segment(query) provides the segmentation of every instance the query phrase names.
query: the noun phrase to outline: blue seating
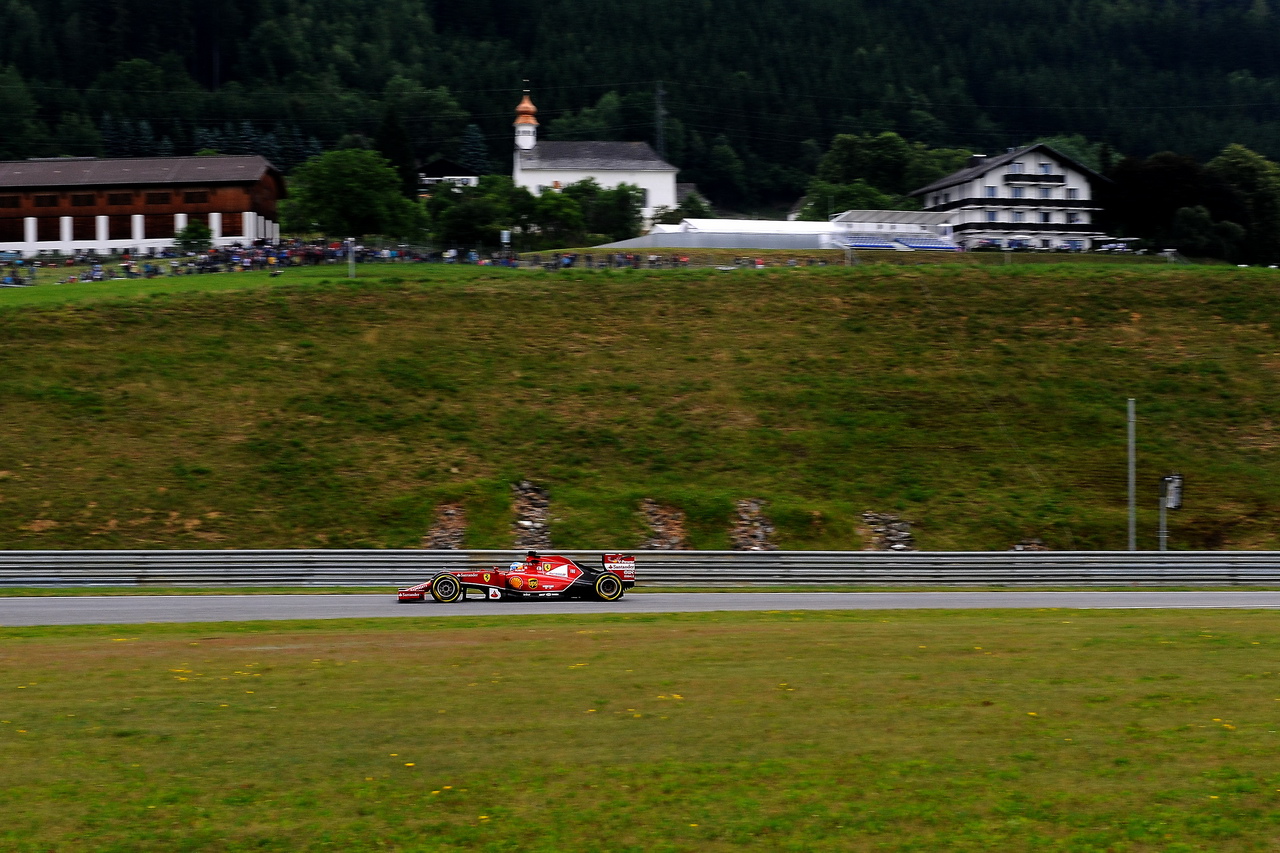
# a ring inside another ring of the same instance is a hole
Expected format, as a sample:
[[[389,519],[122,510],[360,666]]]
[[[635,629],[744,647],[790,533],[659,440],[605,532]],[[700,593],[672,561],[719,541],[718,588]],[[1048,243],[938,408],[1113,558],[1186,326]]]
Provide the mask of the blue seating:
[[[938,250],[957,251],[958,247],[951,243],[940,238],[931,237],[902,236],[897,238],[898,242],[912,249]]]
[[[857,249],[882,249],[893,250],[897,248],[892,241],[875,234],[849,234],[841,236],[840,242],[850,248]]]

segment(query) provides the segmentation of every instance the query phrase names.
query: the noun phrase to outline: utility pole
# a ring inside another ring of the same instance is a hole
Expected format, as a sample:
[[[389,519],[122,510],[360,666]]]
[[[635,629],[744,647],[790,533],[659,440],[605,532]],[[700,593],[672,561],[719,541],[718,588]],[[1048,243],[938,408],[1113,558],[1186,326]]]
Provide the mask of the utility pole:
[[[1135,398],[1128,398],[1128,551],[1137,551],[1136,544],[1136,402]]]
[[[661,159],[666,160],[665,119],[666,113],[664,105],[664,98],[666,93],[663,87],[662,81],[657,81],[655,92],[655,128],[657,153]]]

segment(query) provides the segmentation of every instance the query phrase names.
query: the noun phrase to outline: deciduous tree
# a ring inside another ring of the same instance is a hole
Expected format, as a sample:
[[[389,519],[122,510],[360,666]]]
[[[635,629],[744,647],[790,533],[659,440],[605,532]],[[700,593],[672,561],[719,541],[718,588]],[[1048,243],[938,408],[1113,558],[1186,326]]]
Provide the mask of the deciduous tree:
[[[414,236],[424,225],[420,206],[402,196],[400,178],[388,162],[378,152],[362,149],[339,149],[311,159],[295,170],[290,185],[290,198],[286,200],[290,226],[297,231],[315,231],[334,236],[360,236],[378,234],[401,238]]]

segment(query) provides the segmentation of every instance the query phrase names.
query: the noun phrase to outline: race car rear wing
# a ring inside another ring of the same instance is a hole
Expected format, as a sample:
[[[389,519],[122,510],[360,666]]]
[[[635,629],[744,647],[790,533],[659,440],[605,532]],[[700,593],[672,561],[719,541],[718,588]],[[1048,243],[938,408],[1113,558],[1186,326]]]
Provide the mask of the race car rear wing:
[[[605,571],[609,571],[619,575],[624,581],[635,581],[635,556],[618,554],[603,554],[602,559],[602,564]]]

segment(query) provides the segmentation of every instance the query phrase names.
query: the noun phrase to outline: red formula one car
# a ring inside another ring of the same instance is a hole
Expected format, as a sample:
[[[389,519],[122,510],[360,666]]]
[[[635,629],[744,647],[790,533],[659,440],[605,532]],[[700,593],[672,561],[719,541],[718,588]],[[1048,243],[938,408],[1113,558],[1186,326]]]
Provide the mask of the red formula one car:
[[[398,590],[398,602],[403,603],[416,603],[425,601],[428,594],[438,603],[450,603],[465,600],[468,590],[479,591],[489,600],[544,598],[575,598],[605,601],[616,601],[635,584],[635,557],[618,554],[604,554],[601,567],[583,565],[567,557],[556,555],[539,555],[531,550],[524,560],[511,563],[507,569],[495,567],[482,570],[448,570],[440,572],[427,582]]]

